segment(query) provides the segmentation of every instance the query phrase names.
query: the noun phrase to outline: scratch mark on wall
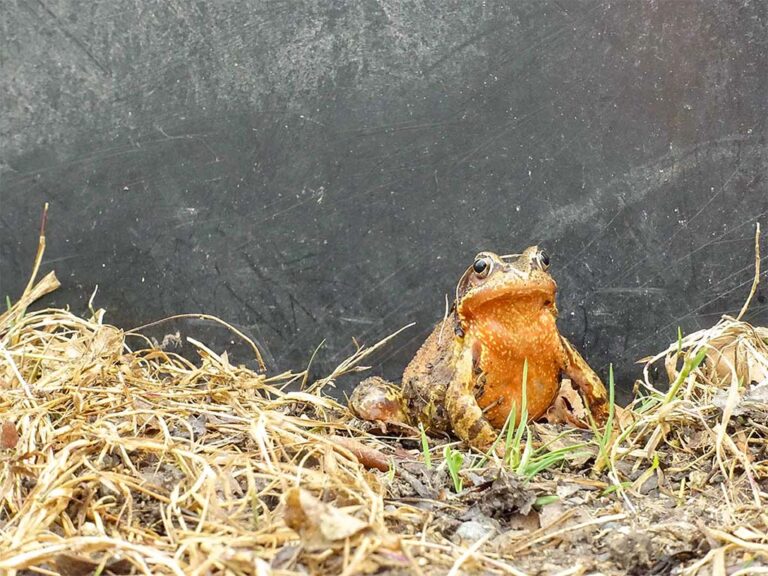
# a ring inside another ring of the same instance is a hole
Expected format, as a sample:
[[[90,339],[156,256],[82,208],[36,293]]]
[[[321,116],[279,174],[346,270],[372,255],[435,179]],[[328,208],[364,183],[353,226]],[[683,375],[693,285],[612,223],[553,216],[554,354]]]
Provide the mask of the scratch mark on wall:
[[[92,63],[106,76],[110,76],[111,74],[110,70],[103,64],[99,60],[84,42],[64,26],[58,16],[41,0],[35,0],[52,19],[57,29],[70,41],[81,50]]]

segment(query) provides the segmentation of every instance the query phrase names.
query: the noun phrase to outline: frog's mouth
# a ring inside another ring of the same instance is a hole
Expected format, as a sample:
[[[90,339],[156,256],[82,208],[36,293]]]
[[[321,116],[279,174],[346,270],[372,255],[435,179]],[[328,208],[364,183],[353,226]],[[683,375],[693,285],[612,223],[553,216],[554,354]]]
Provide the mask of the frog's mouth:
[[[463,302],[460,300],[461,307],[476,309],[489,303],[499,304],[505,300],[515,303],[529,302],[533,300],[541,300],[543,306],[551,304],[555,296],[555,284],[552,280],[533,283],[523,283],[518,287],[508,284],[492,287],[484,287],[467,297]]]
[[[554,282],[542,282],[534,285],[530,284],[524,284],[517,288],[507,285],[495,287],[482,288],[467,298],[468,302],[471,302],[473,307],[480,306],[489,302],[494,302],[504,300],[525,301],[523,300],[537,299],[548,300],[553,298],[555,293]]]

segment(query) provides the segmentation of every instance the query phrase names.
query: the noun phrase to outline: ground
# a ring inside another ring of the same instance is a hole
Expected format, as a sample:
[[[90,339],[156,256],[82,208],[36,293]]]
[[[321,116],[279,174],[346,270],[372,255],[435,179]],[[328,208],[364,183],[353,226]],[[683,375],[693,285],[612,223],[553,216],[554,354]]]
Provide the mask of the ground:
[[[474,453],[453,439],[428,437],[415,430],[389,430],[354,419],[344,405],[327,394],[337,380],[354,377],[374,347],[364,347],[325,378],[311,383],[304,372],[269,375],[232,364],[225,352],[218,353],[192,339],[199,356],[194,362],[173,353],[174,339],[159,344],[106,323],[102,310],[81,318],[65,310],[28,311],[31,302],[58,286],[52,274],[31,287],[0,319],[0,570],[5,574],[425,574],[768,574],[768,331],[725,316],[715,327],[682,337],[647,362],[644,379],[637,383],[637,399],[626,409],[615,408],[606,427],[583,430],[540,422],[501,432],[502,456]]]

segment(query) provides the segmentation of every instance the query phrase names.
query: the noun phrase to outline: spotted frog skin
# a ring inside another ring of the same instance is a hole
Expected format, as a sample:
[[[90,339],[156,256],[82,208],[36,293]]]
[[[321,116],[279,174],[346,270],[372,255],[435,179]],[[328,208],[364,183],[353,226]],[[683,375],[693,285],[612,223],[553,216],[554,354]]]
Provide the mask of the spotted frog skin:
[[[557,328],[556,284],[548,272],[549,256],[534,245],[518,255],[500,256],[491,252],[480,252],[458,282],[454,304],[449,315],[437,325],[404,371],[401,388],[377,377],[369,378],[360,383],[350,398],[350,409],[360,418],[392,424],[421,425],[432,434],[453,433],[476,448],[486,450],[491,446],[515,406],[516,424],[520,418],[523,389],[523,369],[527,359],[527,407],[529,420],[543,416],[557,395],[562,375],[568,377],[579,390],[596,421],[603,424],[607,416],[606,390],[600,379]]]

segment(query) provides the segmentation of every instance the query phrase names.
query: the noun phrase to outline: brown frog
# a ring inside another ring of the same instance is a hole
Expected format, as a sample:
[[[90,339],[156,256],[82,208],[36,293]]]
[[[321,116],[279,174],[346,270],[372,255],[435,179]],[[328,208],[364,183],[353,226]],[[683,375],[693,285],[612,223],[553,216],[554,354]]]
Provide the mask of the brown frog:
[[[453,433],[476,448],[488,450],[515,406],[516,421],[520,420],[524,365],[527,359],[526,399],[529,420],[533,420],[543,415],[557,396],[561,375],[567,376],[580,391],[596,421],[603,424],[607,416],[606,390],[600,379],[557,328],[556,284],[548,272],[549,256],[534,245],[519,255],[500,256],[491,252],[480,252],[458,282],[454,304],[448,316],[437,325],[404,371],[401,389],[377,377],[365,379],[354,391],[349,402],[351,410],[360,418],[393,424],[422,425],[430,433]]]

